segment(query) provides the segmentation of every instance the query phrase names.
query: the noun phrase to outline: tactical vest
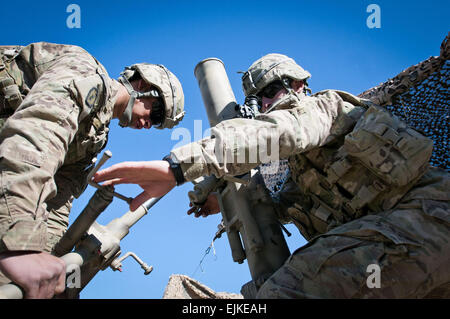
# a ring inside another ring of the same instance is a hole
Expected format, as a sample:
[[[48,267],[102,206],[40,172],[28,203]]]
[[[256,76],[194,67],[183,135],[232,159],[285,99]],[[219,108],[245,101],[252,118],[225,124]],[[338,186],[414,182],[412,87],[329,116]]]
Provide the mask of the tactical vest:
[[[87,186],[86,177],[93,164],[93,159],[107,144],[109,128],[113,108],[110,89],[111,81],[103,67],[98,62],[97,74],[81,79],[72,82],[69,87],[72,97],[83,110],[78,117],[80,121],[77,132],[69,147],[64,163],[57,173],[65,179],[71,181],[72,194],[78,198]],[[22,47],[18,46],[0,46],[0,131],[6,121],[18,108],[30,89],[25,85],[22,73],[15,60]],[[93,87],[98,93],[94,96],[90,93]]]
[[[301,154],[292,155],[289,159],[289,165],[293,179],[298,185],[302,193],[301,199],[292,207],[288,209],[288,214],[305,238],[310,239],[331,229],[367,214],[380,212],[393,208],[426,171],[434,142],[408,127],[396,117],[378,106],[370,106],[349,131],[326,145]]]

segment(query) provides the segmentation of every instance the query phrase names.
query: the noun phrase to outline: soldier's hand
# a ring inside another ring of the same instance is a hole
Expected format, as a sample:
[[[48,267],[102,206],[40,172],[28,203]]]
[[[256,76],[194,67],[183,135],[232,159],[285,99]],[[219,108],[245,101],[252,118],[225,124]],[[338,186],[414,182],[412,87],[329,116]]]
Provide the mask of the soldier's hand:
[[[189,215],[193,213],[195,217],[199,217],[201,216],[206,217],[210,215],[219,213],[220,209],[217,198],[215,194],[209,194],[205,202],[201,207],[195,206],[193,206],[191,202],[190,205],[193,208],[190,208],[187,213]]]
[[[65,291],[66,267],[64,261],[48,253],[44,252],[17,251],[15,252],[5,252],[0,255],[0,270],[13,282],[23,288],[25,294],[25,298],[38,299],[50,298]]]
[[[139,206],[152,197],[159,197],[164,195],[176,186],[176,181],[168,162],[163,160],[158,161],[136,162],[126,162],[120,163],[99,171],[94,176],[94,181],[98,183],[102,181],[104,186],[122,184],[138,184],[144,191],[133,199],[130,208],[132,211],[136,210]]]

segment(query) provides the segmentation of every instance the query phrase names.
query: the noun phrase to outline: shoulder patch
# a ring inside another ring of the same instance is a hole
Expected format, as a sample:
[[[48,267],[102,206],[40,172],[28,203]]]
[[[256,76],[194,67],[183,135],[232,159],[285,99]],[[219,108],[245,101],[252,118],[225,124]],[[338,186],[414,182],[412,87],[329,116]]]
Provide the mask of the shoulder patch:
[[[70,86],[71,91],[81,109],[80,112],[79,121],[81,121],[85,118],[92,112],[97,111],[101,105],[102,101],[106,99],[105,87],[102,78],[97,74],[88,77],[74,80]]]
[[[98,98],[98,88],[96,87],[92,87],[89,91],[87,95],[85,100],[85,104],[90,108],[94,107]]]

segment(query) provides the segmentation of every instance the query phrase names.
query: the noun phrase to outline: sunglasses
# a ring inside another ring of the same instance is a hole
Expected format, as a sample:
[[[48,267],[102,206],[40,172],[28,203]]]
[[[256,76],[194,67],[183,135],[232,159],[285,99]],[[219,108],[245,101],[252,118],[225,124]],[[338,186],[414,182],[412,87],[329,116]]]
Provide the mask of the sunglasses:
[[[162,100],[159,97],[159,99],[152,103],[152,110],[150,115],[150,119],[152,123],[152,127],[153,126],[157,127],[161,125],[164,119],[165,111],[164,105]]]
[[[281,90],[285,88],[285,83],[284,85],[282,81],[278,80],[271,83],[261,90],[257,95],[261,100],[263,96],[269,99],[273,99],[276,94]],[[286,78],[287,82],[286,85],[290,86],[291,84],[291,79]]]

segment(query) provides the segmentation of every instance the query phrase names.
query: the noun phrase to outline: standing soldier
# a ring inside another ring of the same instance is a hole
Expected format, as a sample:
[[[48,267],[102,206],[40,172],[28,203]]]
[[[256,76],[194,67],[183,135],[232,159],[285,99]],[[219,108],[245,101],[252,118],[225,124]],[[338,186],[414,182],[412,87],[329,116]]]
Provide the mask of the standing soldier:
[[[0,205],[0,269],[6,277],[0,273],[0,285],[12,281],[21,286],[27,298],[49,298],[65,290],[65,267],[62,260],[50,254],[68,226],[68,217],[73,199],[79,197],[87,185],[86,177],[93,166],[93,158],[106,146],[110,121],[117,117],[121,126],[138,129],[156,127],[160,129],[174,127],[183,118],[184,97],[181,85],[175,75],[162,65],[139,63],[126,68],[117,81],[109,77],[104,67],[91,55],[80,47],[41,42],[28,45],[0,47]]]
[[[278,210],[280,219],[292,221],[308,241],[306,245],[296,250],[286,261],[259,289],[257,298],[416,298],[436,295],[447,296],[450,290],[450,191],[450,176],[443,170],[428,165],[432,150],[432,141],[411,129],[387,111],[368,101],[342,91],[328,90],[307,97],[307,80],[311,75],[292,59],[280,54],[269,54],[256,61],[243,76],[243,86],[246,96],[258,95],[262,113],[255,120],[235,119],[221,122],[212,129],[211,137],[173,150],[167,161],[158,161],[118,164],[97,173],[93,179],[106,185],[137,183],[151,196],[158,196],[170,190],[176,184],[213,174],[219,177],[240,175],[261,164],[260,153],[277,135],[279,158],[288,160],[291,173],[290,196],[281,198]],[[257,160],[240,163],[226,160],[225,154],[253,154],[259,156],[248,156]],[[219,211],[210,198],[201,214],[205,215]],[[368,279],[374,269],[379,269],[381,281],[374,286]],[[136,207],[146,198],[136,197],[132,206]],[[235,136],[246,136],[236,140]]]

